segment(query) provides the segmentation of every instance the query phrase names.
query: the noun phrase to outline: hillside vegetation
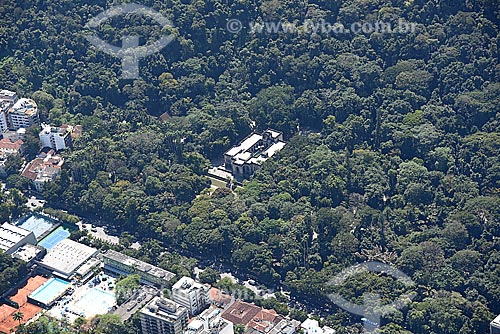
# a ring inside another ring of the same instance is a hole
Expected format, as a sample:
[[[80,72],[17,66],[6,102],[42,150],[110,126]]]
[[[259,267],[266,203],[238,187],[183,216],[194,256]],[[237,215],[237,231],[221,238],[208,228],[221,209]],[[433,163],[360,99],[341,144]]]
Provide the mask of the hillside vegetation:
[[[112,2],[81,0],[5,0],[0,7],[0,86],[34,98],[42,110],[44,119],[56,125],[61,123],[82,124],[85,130],[73,151],[64,153],[67,159],[61,178],[45,188],[49,205],[114,224],[138,238],[151,239],[136,255],[169,268],[180,263],[159,255],[165,248],[191,256],[224,262],[270,286],[284,286],[296,297],[325,312],[325,322],[342,333],[361,333],[359,318],[330,305],[324,293],[332,290],[326,282],[346,267],[371,259],[393,264],[414,279],[416,296],[404,309],[383,318],[382,333],[447,334],[488,333],[489,322],[500,310],[500,126],[499,3],[495,0],[344,0],[200,0],[140,1],[169,18],[175,26],[167,31],[176,37],[164,50],[140,61],[140,80],[121,80],[121,61],[95,49],[85,38],[87,21],[110,6]],[[258,130],[270,127],[283,131],[290,144],[235,193],[222,189],[195,197],[210,184],[205,174],[210,159],[220,157],[232,144],[249,134],[253,120]],[[248,23],[272,21],[301,22],[308,19],[342,22],[346,26],[358,21],[415,22],[416,32],[406,34],[312,34],[308,32],[250,33]],[[130,14],[102,24],[97,34],[118,46],[124,34],[139,34],[144,42],[156,40],[162,32],[150,19]],[[360,304],[363,292],[378,292],[389,302],[407,290],[383,275],[365,274],[354,277],[337,291],[352,301]],[[245,28],[236,35],[226,31],[227,19],[241,19]],[[165,111],[171,116],[164,122],[157,119]]]

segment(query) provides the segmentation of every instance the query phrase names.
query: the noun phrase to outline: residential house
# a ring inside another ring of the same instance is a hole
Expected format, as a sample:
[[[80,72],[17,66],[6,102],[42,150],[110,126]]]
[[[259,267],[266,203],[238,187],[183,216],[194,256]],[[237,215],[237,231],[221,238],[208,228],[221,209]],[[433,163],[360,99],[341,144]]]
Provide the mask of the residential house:
[[[33,186],[35,191],[41,193],[43,189],[44,184],[48,182],[52,182],[61,172],[62,165],[64,164],[64,160],[61,156],[57,155],[51,150],[47,153],[41,155],[30,162],[26,165],[21,175],[26,178],[32,181]]]

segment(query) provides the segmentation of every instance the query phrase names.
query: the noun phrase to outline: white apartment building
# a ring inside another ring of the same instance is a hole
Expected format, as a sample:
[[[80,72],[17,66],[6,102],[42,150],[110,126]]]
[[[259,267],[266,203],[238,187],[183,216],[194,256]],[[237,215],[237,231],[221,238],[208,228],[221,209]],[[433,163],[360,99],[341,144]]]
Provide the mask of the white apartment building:
[[[4,102],[0,101],[0,133],[2,133],[8,130],[7,113],[7,109],[3,103]]]
[[[221,310],[214,307],[210,307],[210,308],[201,313],[198,317],[190,322],[185,333],[186,334],[234,334],[234,330],[233,323],[226,320],[221,317]]]
[[[39,135],[40,142],[43,148],[51,148],[57,151],[64,150],[72,146],[72,138],[71,134],[74,127],[68,125],[64,125],[60,127],[53,127],[50,125],[42,124],[42,129]]]
[[[13,106],[9,109],[8,114],[9,129],[13,130],[17,130],[21,128],[27,128],[31,126],[39,123],[39,117],[37,104],[31,99],[21,98],[15,102]]]
[[[2,133],[9,129],[8,120],[8,112],[11,107],[17,102],[18,98],[16,93],[12,91],[6,90],[0,90],[0,133]]]
[[[192,278],[188,277],[182,277],[179,281],[174,284],[172,288],[172,299],[176,302],[182,305],[188,309],[190,314],[193,315],[197,314],[206,308],[210,304],[209,287],[193,280]]]
[[[187,326],[189,318],[188,311],[184,306],[178,304],[171,300],[159,297],[154,297],[140,312],[140,317],[142,332],[144,334],[183,334]]]

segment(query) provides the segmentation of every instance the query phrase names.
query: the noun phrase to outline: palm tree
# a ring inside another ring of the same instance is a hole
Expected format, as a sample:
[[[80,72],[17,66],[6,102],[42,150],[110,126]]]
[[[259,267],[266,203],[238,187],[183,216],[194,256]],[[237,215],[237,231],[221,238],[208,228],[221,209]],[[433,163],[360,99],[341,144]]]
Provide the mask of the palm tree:
[[[21,326],[21,322],[24,318],[24,314],[18,310],[18,311],[13,314],[12,317],[14,321],[18,321],[19,322],[19,326]]]

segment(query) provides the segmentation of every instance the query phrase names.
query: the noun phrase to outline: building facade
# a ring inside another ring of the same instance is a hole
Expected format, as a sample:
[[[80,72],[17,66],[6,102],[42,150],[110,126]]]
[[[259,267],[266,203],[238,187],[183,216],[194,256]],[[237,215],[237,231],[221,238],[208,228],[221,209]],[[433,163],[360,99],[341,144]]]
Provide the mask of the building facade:
[[[22,98],[15,102],[13,106],[9,109],[8,114],[9,129],[13,130],[17,130],[21,128],[27,128],[34,125],[39,124],[39,115],[37,105],[32,99]]]
[[[53,127],[46,124],[42,124],[42,129],[39,134],[40,141],[43,148],[51,148],[57,151],[64,150],[72,147],[72,133],[73,127],[68,125],[64,125],[60,127]]]
[[[17,93],[7,90],[0,90],[0,133],[2,133],[9,129],[8,118],[8,112],[11,107],[18,101]]]
[[[182,277],[179,281],[174,284],[172,288],[172,299],[176,302],[182,305],[188,309],[190,314],[193,315],[197,314],[204,310],[210,303],[209,287],[195,281],[189,277]]]
[[[159,297],[154,297],[140,312],[140,317],[142,332],[144,334],[183,334],[187,326],[189,318],[188,311],[184,306],[178,304],[171,300]]]
[[[168,271],[157,267],[126,255],[109,249],[103,256],[104,270],[110,274],[119,275],[125,275],[138,274],[141,278],[141,282],[145,284],[157,287],[161,287],[166,286],[174,276],[176,275]]]
[[[10,255],[17,251],[21,247],[28,244],[36,245],[37,241],[33,232],[24,229],[7,223],[5,223],[0,226],[0,249],[5,253]]]
[[[10,139],[6,138],[2,138],[0,141],[0,156],[10,155],[15,154],[21,154],[22,152],[22,146],[24,143],[23,141],[19,139],[15,141],[11,141]]]

